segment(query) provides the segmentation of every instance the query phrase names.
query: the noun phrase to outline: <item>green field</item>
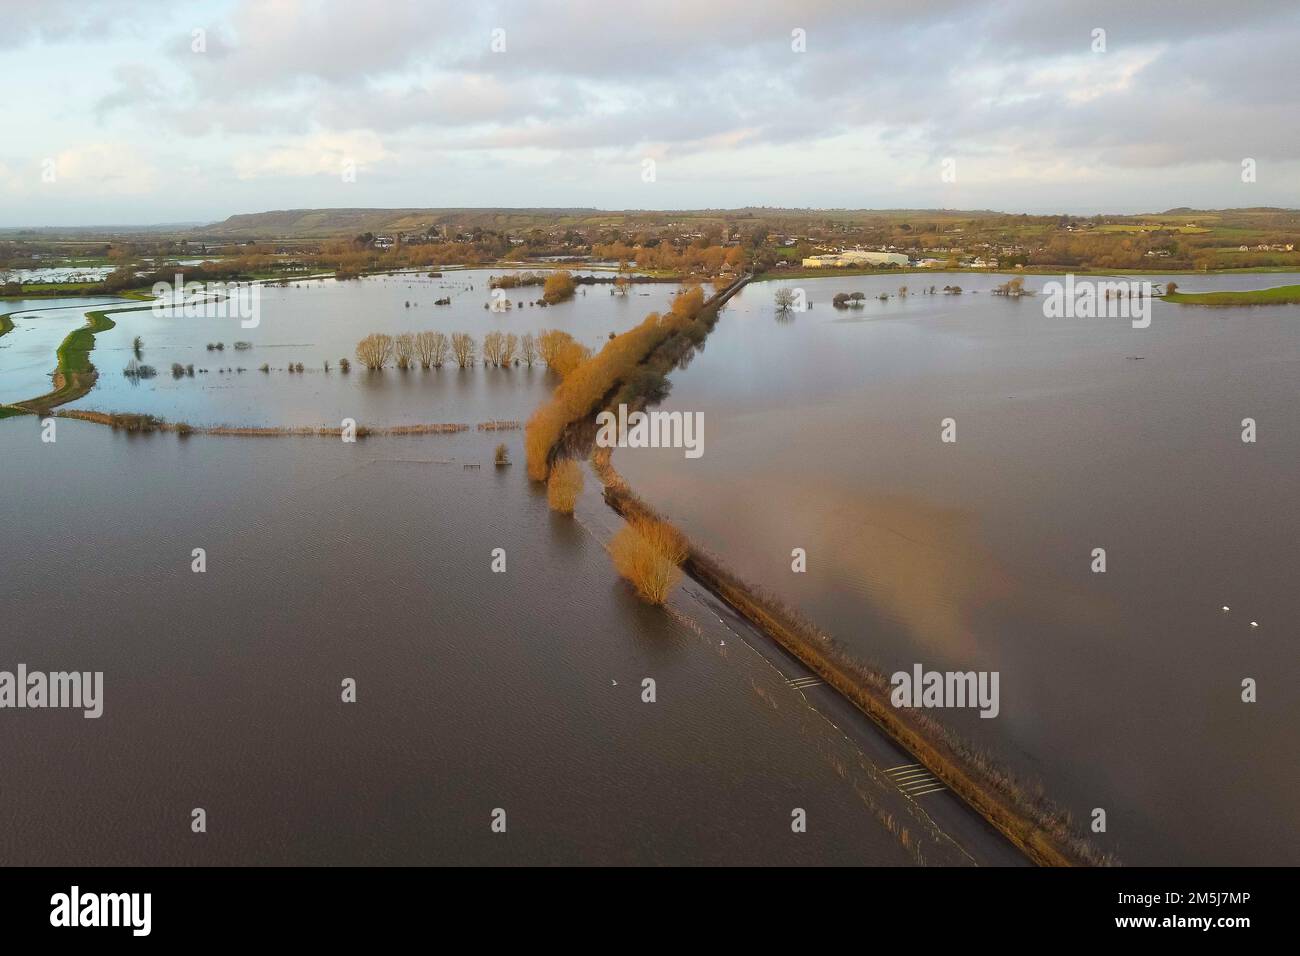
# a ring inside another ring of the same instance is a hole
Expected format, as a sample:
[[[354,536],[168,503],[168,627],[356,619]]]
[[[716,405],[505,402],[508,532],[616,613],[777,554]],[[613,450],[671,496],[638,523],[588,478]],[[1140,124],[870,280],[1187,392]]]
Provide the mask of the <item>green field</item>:
[[[1219,306],[1239,306],[1300,304],[1300,285],[1289,285],[1259,290],[1194,293],[1175,292],[1164,297],[1165,301],[1188,305]]]

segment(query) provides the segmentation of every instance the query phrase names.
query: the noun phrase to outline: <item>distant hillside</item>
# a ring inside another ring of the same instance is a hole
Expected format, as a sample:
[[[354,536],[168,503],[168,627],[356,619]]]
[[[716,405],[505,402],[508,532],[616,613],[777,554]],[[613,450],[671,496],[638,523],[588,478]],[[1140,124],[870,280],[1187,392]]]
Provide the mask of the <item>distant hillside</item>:
[[[742,226],[751,220],[778,232],[836,225],[876,227],[905,224],[905,229],[920,232],[985,226],[1006,231],[1006,239],[1023,228],[1054,227],[1060,219],[1103,221],[1115,230],[1125,224],[1146,229],[1170,226],[1184,227],[1191,219],[1230,238],[1233,230],[1295,230],[1300,227],[1300,214],[1295,210],[1265,208],[1212,210],[1174,209],[1161,213],[1088,217],[1020,214],[987,210],[925,209],[877,209],[747,207],[734,209],[660,210],[601,210],[593,208],[363,208],[283,210],[232,216],[225,221],[190,229],[188,237],[207,240],[249,240],[350,238],[365,233],[379,235],[427,233],[430,229],[464,232],[478,228],[517,235],[533,230],[611,228],[633,233],[669,227],[690,232],[723,225]]]
[[[222,222],[210,224],[194,230],[195,235],[216,238],[292,238],[313,239],[354,236],[360,234],[422,233],[433,227],[445,226],[455,229],[487,228],[516,230],[565,224],[601,222],[601,216],[596,209],[516,209],[416,208],[394,209],[355,208],[351,209],[299,209],[235,215]]]
[[[635,210],[609,211],[592,208],[511,208],[299,209],[235,215],[224,221],[193,229],[194,236],[213,239],[319,239],[363,234],[422,233],[433,227],[446,227],[454,231],[478,228],[517,232],[535,228],[611,226],[629,228],[695,223],[701,226],[754,219],[796,222],[829,219],[856,221],[910,217],[920,222],[953,219],[969,220],[1007,215],[991,211],[922,210],[829,210],[752,207],[737,209],[699,210]]]

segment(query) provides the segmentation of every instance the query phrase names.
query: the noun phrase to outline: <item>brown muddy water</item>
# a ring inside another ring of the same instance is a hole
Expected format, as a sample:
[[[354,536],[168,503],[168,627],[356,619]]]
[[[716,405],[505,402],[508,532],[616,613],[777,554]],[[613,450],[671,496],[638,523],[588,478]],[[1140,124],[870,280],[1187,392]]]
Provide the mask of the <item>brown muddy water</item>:
[[[1041,299],[1006,300],[988,292],[1006,277],[963,274],[823,279],[750,284],[729,304],[704,349],[676,374],[664,409],[704,412],[705,454],[688,461],[680,450],[619,450],[613,462],[639,493],[742,575],[782,596],[860,656],[886,669],[994,670],[1000,673],[1001,714],[993,720],[948,710],[941,717],[1085,821],[1100,807],[1108,818],[1098,843],[1133,864],[1294,864],[1300,861],[1300,700],[1297,696],[1300,607],[1300,423],[1295,412],[1300,369],[1300,307],[1206,310],[1155,303],[1151,328],[1134,330],[1127,319],[1045,318]],[[1175,277],[1185,292],[1295,284],[1295,276]],[[808,312],[777,316],[772,297],[780,286],[804,288],[813,305]],[[865,308],[841,312],[830,305],[835,292],[865,292]],[[923,287],[961,284],[962,296],[919,295]],[[807,573],[791,572],[793,548],[807,549]],[[1258,703],[1241,702],[1244,678],[1258,681]],[[1258,422],[1258,442],[1242,443],[1242,419]],[[956,420],[956,443],[940,441],[944,418]],[[1091,571],[1095,548],[1106,550],[1106,573]],[[1031,289],[1053,277],[1027,277]]]
[[[895,865],[968,862],[746,643],[683,590],[668,611],[641,605],[613,573],[602,543],[615,522],[590,485],[575,521],[554,516],[524,474],[520,434],[374,438],[350,445],[330,439],[249,439],[126,434],[74,420],[59,420],[54,444],[42,443],[35,418],[0,420],[6,491],[0,505],[0,669],[104,671],[103,717],[62,710],[0,710],[0,864],[686,863]],[[504,437],[517,464],[493,469],[492,448]],[[191,833],[192,809],[207,811],[207,833]],[[807,833],[791,832],[792,809],[807,811]],[[191,571],[192,549],[206,549],[206,573]],[[357,702],[341,702],[343,679],[356,680]],[[494,809],[506,810],[506,834],[490,831]],[[496,547],[506,551],[506,573],[489,570]],[[644,678],[656,681],[656,703],[641,701]]]

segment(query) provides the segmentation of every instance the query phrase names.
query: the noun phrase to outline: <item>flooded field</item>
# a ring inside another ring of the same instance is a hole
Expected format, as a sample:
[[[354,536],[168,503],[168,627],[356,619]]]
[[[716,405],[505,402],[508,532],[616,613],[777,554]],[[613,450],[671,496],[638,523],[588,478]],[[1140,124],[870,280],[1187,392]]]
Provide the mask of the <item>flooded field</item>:
[[[85,298],[70,297],[18,300],[0,300],[0,314],[8,314],[14,326],[9,332],[0,336],[0,403],[18,402],[50,391],[52,374],[57,363],[56,354],[58,347],[70,332],[86,323],[85,312],[100,305],[130,305],[127,301],[114,298]]]
[[[28,784],[5,800],[0,856],[10,862],[202,862],[949,863],[1002,859],[978,832],[946,833],[780,671],[744,630],[688,582],[666,610],[646,608],[614,574],[603,544],[618,525],[589,478],[576,521],[555,517],[524,473],[521,432],[338,440],[133,436],[69,420],[46,445],[33,418],[0,421],[0,445],[13,491],[0,517],[7,659],[34,667],[105,671],[105,717],[22,712],[23,732],[0,741],[0,764]],[[808,311],[777,313],[774,283],[753,283],[730,302],[706,346],[675,374],[666,408],[705,413],[704,455],[620,449],[614,463],[635,488],[735,570],[784,598],[863,658],[886,669],[998,670],[1003,694],[997,720],[948,712],[944,720],[1082,818],[1104,807],[1110,825],[1096,841],[1128,863],[1293,862],[1295,765],[1287,737],[1300,714],[1290,681],[1300,518],[1295,468],[1300,432],[1290,417],[1300,360],[1300,308],[1207,311],[1156,304],[1149,330],[1111,319],[1045,319],[1040,300],[991,297],[999,277],[965,274],[803,280]],[[489,311],[488,271],[305,282],[263,289],[259,326],[130,310],[96,340],[97,387],[71,407],[147,413],[196,424],[336,425],[343,416],[374,425],[526,418],[556,384],[544,366],[341,373],[336,365],[367,332],[566,330],[591,347],[668,304],[676,286],[644,283],[624,299],[594,285],[564,305]],[[0,382],[9,401],[48,389],[55,347],[97,301],[40,301],[0,343]],[[136,383],[121,374],[138,335],[158,377]],[[1183,290],[1254,287],[1252,277],[1187,279]],[[188,814],[201,805],[213,822],[206,840],[191,839]],[[492,468],[492,447],[504,438],[516,465]],[[1244,677],[1260,680],[1259,703],[1239,702]],[[860,291],[862,308],[834,309],[834,294]],[[805,835],[790,832],[795,807],[817,822]],[[1243,445],[1240,421],[1257,419],[1261,440]],[[508,836],[489,831],[490,813],[507,809]],[[791,573],[791,549],[807,550],[808,572]],[[345,677],[358,681],[357,704],[339,701]],[[491,573],[492,548],[505,548],[508,572]],[[191,572],[191,549],[202,547],[209,569]],[[174,379],[172,361],[208,370]],[[1106,573],[1091,571],[1096,547],[1106,548]],[[655,680],[656,702],[642,702],[644,678]],[[921,292],[960,283],[962,296]],[[958,440],[939,440],[950,417]]]
[[[0,604],[5,608],[4,661],[34,669],[104,671],[103,717],[53,710],[11,711],[0,744],[0,857],[6,864],[275,863],[784,863],[897,864],[969,861],[892,788],[880,783],[855,749],[730,628],[684,591],[667,611],[642,605],[612,572],[601,539],[615,521],[590,488],[576,521],[553,515],[520,466],[491,468],[492,441],[478,434],[343,443],[324,439],[253,440],[126,435],[81,422],[61,420],[56,443],[42,445],[34,420],[0,420],[0,449],[10,490],[0,514]],[[190,832],[192,808],[207,811],[208,833]],[[489,570],[495,547],[506,549],[506,573]],[[790,829],[794,809],[807,811],[807,833]],[[192,572],[192,549],[205,548],[206,572]],[[506,810],[506,834],[489,829],[496,808]],[[356,680],[356,703],[340,701],[345,678]],[[647,677],[654,680],[655,702],[643,702]]]
[[[471,424],[492,419],[524,420],[556,384],[544,366],[458,369],[453,363],[440,369],[367,373],[355,359],[356,342],[373,331],[394,335],[408,331],[469,332],[480,346],[488,331],[536,335],[542,328],[559,328],[595,349],[613,332],[625,331],[653,310],[665,308],[677,288],[674,284],[639,284],[626,296],[612,296],[608,285],[580,286],[573,300],[544,308],[527,304],[541,297],[540,286],[503,290],[513,305],[508,312],[483,308],[492,301],[488,270],[447,271],[440,279],[425,275],[375,276],[344,282],[326,279],[260,287],[260,316],[256,327],[243,329],[237,317],[186,317],[146,310],[115,313],[116,328],[97,336],[94,361],[101,374],[92,392],[70,407],[81,409],[142,412],[192,424],[291,425],[336,425],[346,416],[364,424],[459,422]],[[123,375],[136,335],[144,341],[140,360],[156,368],[157,377],[142,382]],[[174,378],[171,364],[195,367],[195,374]],[[353,362],[350,374],[339,371],[339,358]],[[303,373],[287,372],[289,364],[303,363]],[[235,350],[235,342],[247,342],[251,348]],[[207,345],[223,344],[221,351],[209,350]],[[445,297],[451,304],[433,305]]]
[[[1107,810],[1108,830],[1096,839],[1128,863],[1296,863],[1300,812],[1291,796],[1300,778],[1293,737],[1300,710],[1295,691],[1295,633],[1300,604],[1293,578],[1300,559],[1300,425],[1293,414],[1300,371],[1300,307],[1209,310],[1155,303],[1150,329],[1133,329],[1128,319],[1045,318],[1039,298],[1010,300],[988,294],[1006,276],[914,275],[753,283],[730,303],[704,349],[674,379],[666,409],[705,413],[705,454],[687,461],[680,450],[619,450],[614,463],[635,489],[740,573],[788,600],[847,646],[884,669],[997,670],[1001,676],[1001,714],[983,721],[972,711],[943,711],[944,719],[1087,821],[1095,807]],[[1296,283],[1296,276],[1173,276],[1184,292]],[[812,308],[778,315],[773,294],[781,286],[803,288]],[[866,296],[861,309],[833,309],[833,295],[860,291]],[[1258,703],[1241,702],[1243,678],[1259,681]],[[807,549],[807,573],[791,573],[793,548]],[[919,294],[930,286],[961,285],[963,295]],[[1258,422],[1258,442],[1241,441],[1244,418]],[[954,420],[956,442],[941,441],[943,420]],[[1097,547],[1106,549],[1106,572],[1092,571]],[[1039,289],[1053,277],[1032,276],[1026,286]]]

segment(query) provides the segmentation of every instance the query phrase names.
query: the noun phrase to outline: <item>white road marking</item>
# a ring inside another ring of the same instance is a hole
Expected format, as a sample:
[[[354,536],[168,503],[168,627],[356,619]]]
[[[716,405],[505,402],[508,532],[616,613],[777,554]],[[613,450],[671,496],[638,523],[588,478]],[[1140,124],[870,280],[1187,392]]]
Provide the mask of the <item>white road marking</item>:
[[[793,678],[786,681],[787,685],[799,689],[821,685],[823,682],[819,677],[807,677]]]
[[[947,789],[927,768],[920,764],[915,763],[886,769],[884,773],[889,775],[901,792],[910,797],[917,797]]]

